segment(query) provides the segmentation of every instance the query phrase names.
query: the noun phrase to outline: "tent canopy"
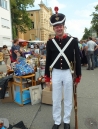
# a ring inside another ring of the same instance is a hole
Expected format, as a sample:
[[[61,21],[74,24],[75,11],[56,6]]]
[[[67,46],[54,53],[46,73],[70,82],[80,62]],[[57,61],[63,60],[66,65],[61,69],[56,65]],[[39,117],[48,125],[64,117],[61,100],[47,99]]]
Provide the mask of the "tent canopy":
[[[24,40],[20,38],[19,39],[18,38],[19,42],[29,42],[26,40]],[[15,40],[10,41],[13,42]]]
[[[29,41],[25,40],[19,38],[19,42],[27,42]]]
[[[30,41],[27,42],[37,44],[40,43],[44,43],[44,41],[37,40],[34,40]]]

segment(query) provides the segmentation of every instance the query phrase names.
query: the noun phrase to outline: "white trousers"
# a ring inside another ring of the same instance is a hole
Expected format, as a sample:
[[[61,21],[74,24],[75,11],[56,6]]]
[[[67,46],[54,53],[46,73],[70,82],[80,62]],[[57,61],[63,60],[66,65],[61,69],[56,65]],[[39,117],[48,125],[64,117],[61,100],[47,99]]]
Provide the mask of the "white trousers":
[[[62,90],[64,94],[64,115],[63,119],[64,123],[70,123],[70,119],[72,107],[72,102],[73,86],[73,82],[71,73],[69,69],[65,70],[55,69],[53,69],[52,74],[52,86],[53,90],[52,94],[53,104],[53,118],[55,122],[55,124],[59,125],[60,123],[61,125],[61,106],[62,94]],[[62,84],[63,82],[63,86]]]

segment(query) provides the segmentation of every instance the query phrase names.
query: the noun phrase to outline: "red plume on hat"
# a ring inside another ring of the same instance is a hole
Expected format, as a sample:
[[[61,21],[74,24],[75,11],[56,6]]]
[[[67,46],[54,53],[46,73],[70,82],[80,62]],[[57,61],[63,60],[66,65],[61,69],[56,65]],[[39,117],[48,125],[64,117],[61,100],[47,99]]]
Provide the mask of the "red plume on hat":
[[[59,9],[56,5],[56,7],[54,7],[54,10],[57,15]]]

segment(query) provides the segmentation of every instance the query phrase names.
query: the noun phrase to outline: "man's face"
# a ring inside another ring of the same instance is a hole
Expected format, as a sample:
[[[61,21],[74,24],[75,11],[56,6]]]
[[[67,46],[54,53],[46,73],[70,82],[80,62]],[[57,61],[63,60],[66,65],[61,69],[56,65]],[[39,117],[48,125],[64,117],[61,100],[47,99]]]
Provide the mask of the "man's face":
[[[19,45],[19,41],[17,41],[16,44]]]
[[[62,24],[61,24],[54,26],[53,29],[54,30],[56,35],[58,36],[62,36],[64,33],[64,25]]]

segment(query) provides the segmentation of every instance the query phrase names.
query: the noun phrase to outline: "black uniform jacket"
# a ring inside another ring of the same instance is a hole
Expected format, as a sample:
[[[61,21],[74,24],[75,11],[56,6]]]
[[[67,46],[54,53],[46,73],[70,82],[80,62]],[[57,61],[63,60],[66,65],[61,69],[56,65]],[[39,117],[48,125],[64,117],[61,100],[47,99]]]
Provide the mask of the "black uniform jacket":
[[[64,52],[68,59],[70,63],[74,61],[74,51],[75,49],[75,53],[76,67],[76,75],[77,77],[81,76],[81,65],[79,53],[78,41],[77,40],[73,38],[72,42],[71,42]],[[45,75],[48,77],[50,77],[50,73],[49,68],[57,56],[58,56],[59,52],[59,51],[56,47],[52,40],[49,40],[47,43],[46,49],[47,53],[46,56],[46,60]],[[69,67],[63,56],[60,56],[60,57],[56,63],[53,68],[58,69],[64,70],[69,69]],[[57,43],[60,47],[62,50],[63,48],[69,40],[71,37],[67,36],[66,38],[61,39],[54,37],[56,38],[54,38]]]

